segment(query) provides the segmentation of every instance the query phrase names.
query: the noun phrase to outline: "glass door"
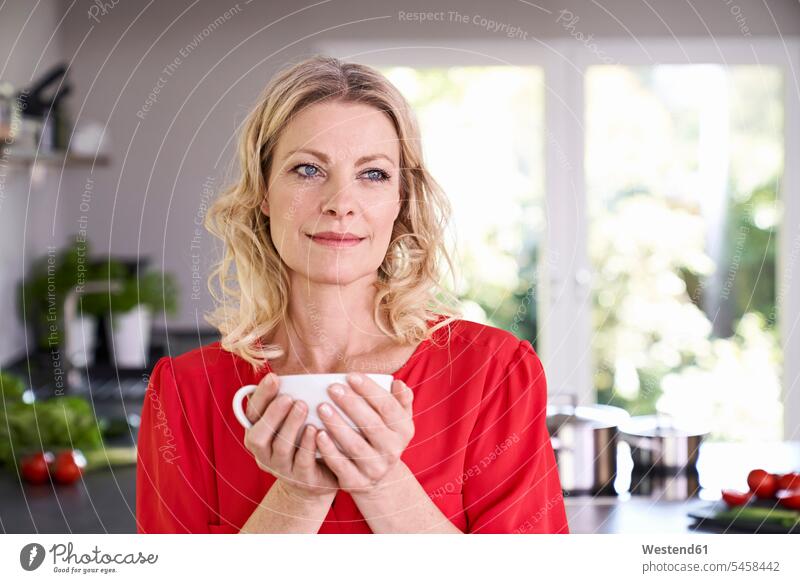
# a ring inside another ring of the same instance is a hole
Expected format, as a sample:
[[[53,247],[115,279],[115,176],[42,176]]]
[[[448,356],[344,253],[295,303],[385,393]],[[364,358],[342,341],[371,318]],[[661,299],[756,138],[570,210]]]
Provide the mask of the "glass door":
[[[456,265],[455,292],[462,302],[467,319],[506,329],[537,346],[539,337],[537,271],[545,225],[544,193],[544,75],[541,66],[476,66],[424,67],[379,67],[409,101],[419,121],[425,158],[431,172],[447,194],[453,209],[449,235]]]
[[[683,64],[679,65],[593,65],[585,70],[585,168],[589,255],[594,274],[591,297],[593,374],[598,402],[622,406],[633,414],[665,413],[680,419],[708,422],[712,440],[780,440],[783,435],[783,405],[781,396],[782,354],[777,319],[777,250],[783,215],[779,194],[784,168],[784,80],[781,67],[764,65]]]

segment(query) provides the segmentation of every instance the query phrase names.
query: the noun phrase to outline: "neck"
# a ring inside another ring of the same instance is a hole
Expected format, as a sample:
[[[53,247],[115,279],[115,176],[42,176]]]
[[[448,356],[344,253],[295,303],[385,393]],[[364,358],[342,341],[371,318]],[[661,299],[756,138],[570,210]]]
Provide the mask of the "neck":
[[[285,363],[297,363],[310,372],[335,370],[354,357],[368,353],[385,344],[387,337],[378,327],[373,317],[373,309],[376,292],[374,284],[377,274],[354,281],[346,285],[323,284],[296,277],[290,283],[290,298],[288,308],[288,316],[276,331],[275,340],[285,348],[285,355],[279,360]]]

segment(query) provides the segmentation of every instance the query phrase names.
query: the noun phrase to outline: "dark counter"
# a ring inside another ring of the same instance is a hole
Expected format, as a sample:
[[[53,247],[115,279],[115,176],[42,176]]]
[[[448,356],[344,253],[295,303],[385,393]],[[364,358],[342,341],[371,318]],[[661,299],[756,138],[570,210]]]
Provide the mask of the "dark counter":
[[[4,533],[136,533],[135,508],[135,465],[109,470],[100,470],[86,473],[81,481],[71,485],[48,484],[34,485],[19,482],[16,477],[6,474],[0,476],[0,527]]]
[[[784,443],[747,445],[731,443],[707,443],[702,446],[699,467],[702,488],[699,495],[689,499],[670,499],[676,492],[663,491],[651,496],[633,496],[628,493],[615,497],[566,496],[565,503],[571,532],[575,534],[628,533],[692,533],[688,513],[709,504],[719,497],[719,488],[746,488],[746,476],[750,469],[761,466],[776,472],[800,468],[800,442]],[[54,485],[34,486],[23,484],[7,473],[0,476],[0,528],[7,533],[130,533],[136,531],[135,512],[135,466],[86,473],[82,482],[68,486]]]

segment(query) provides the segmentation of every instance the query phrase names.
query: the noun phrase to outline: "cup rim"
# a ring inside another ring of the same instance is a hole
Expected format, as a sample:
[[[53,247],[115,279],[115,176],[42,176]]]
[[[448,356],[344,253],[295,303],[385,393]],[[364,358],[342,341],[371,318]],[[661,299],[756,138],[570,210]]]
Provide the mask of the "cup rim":
[[[275,373],[279,378],[294,377],[301,377],[312,376],[316,377],[335,376],[346,376],[353,373],[347,372],[349,373],[305,373],[282,375]],[[363,373],[359,372],[358,374],[363,374],[367,376],[374,377],[387,377],[394,378],[393,374],[381,373]]]

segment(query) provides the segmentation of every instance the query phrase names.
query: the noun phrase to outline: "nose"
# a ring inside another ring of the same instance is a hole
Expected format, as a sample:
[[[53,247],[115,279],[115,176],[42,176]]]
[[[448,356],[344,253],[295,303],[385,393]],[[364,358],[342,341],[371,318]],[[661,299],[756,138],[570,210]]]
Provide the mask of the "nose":
[[[329,185],[329,190],[326,194],[322,210],[323,214],[337,216],[356,215],[357,206],[356,181],[349,177],[345,177],[338,180],[331,181]]]

